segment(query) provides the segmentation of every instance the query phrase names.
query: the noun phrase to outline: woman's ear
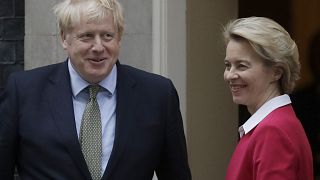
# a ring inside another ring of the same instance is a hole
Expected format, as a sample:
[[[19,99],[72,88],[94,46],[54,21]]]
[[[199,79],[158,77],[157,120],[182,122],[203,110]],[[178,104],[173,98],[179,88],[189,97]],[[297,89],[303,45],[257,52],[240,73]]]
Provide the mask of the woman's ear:
[[[278,81],[282,76],[284,72],[282,67],[278,66],[274,66],[273,69],[273,79],[274,81]]]

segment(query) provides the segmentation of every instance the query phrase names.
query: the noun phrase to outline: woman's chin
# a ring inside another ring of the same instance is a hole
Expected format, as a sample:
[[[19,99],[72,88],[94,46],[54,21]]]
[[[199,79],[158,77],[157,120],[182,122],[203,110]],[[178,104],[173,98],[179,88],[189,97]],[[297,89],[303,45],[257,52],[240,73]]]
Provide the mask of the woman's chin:
[[[246,104],[242,101],[244,100],[238,97],[233,96],[233,102],[236,104],[241,105],[242,104]]]

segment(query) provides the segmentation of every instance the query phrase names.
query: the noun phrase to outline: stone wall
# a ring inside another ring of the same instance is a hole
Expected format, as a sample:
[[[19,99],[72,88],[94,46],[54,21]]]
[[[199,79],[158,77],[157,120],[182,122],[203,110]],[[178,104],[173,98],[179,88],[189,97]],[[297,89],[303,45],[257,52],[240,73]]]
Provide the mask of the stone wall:
[[[24,0],[1,0],[0,3],[0,92],[4,86],[6,82],[7,77],[11,72],[16,71],[23,70],[24,62],[24,18],[25,14],[24,7]]]

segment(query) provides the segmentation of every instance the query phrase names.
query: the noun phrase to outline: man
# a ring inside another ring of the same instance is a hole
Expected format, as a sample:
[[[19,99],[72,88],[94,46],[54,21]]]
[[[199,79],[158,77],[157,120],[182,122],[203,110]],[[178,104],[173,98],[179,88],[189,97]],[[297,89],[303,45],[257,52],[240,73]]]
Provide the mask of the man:
[[[62,45],[68,54],[68,58],[65,62],[36,69],[26,72],[15,73],[9,78],[6,89],[0,99],[0,179],[12,179],[15,166],[21,179],[36,179],[81,180],[87,179],[136,180],[152,180],[154,170],[160,180],[187,180],[191,179],[187,158],[186,144],[177,93],[171,81],[160,76],[151,74],[119,63],[118,58],[120,43],[124,25],[121,7],[117,0],[65,0],[57,5],[54,9],[58,19],[61,33]]]

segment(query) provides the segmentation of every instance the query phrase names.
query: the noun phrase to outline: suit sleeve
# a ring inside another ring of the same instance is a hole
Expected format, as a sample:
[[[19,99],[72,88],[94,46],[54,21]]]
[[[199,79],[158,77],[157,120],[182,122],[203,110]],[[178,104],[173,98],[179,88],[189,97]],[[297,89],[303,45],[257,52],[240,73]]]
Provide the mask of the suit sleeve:
[[[14,94],[16,93],[15,82],[13,78],[9,78],[7,85],[4,91],[0,96],[0,179],[9,179],[7,180],[13,179],[15,163],[16,156],[17,138],[17,125],[18,113],[17,98]]]
[[[257,137],[255,147],[253,151],[253,159],[254,167],[253,171],[256,172],[255,175],[257,180],[274,179],[281,180],[296,179],[295,174],[296,176],[297,162],[297,153],[292,144],[292,141],[280,128],[267,126],[260,132],[261,134]]]
[[[191,180],[191,175],[188,163],[187,150],[186,143],[183,126],[183,123],[179,106],[179,101],[177,91],[170,80],[170,92],[167,100],[166,117],[165,146],[162,155],[160,166],[157,168],[156,173],[159,180],[168,180],[172,179],[177,180]]]

